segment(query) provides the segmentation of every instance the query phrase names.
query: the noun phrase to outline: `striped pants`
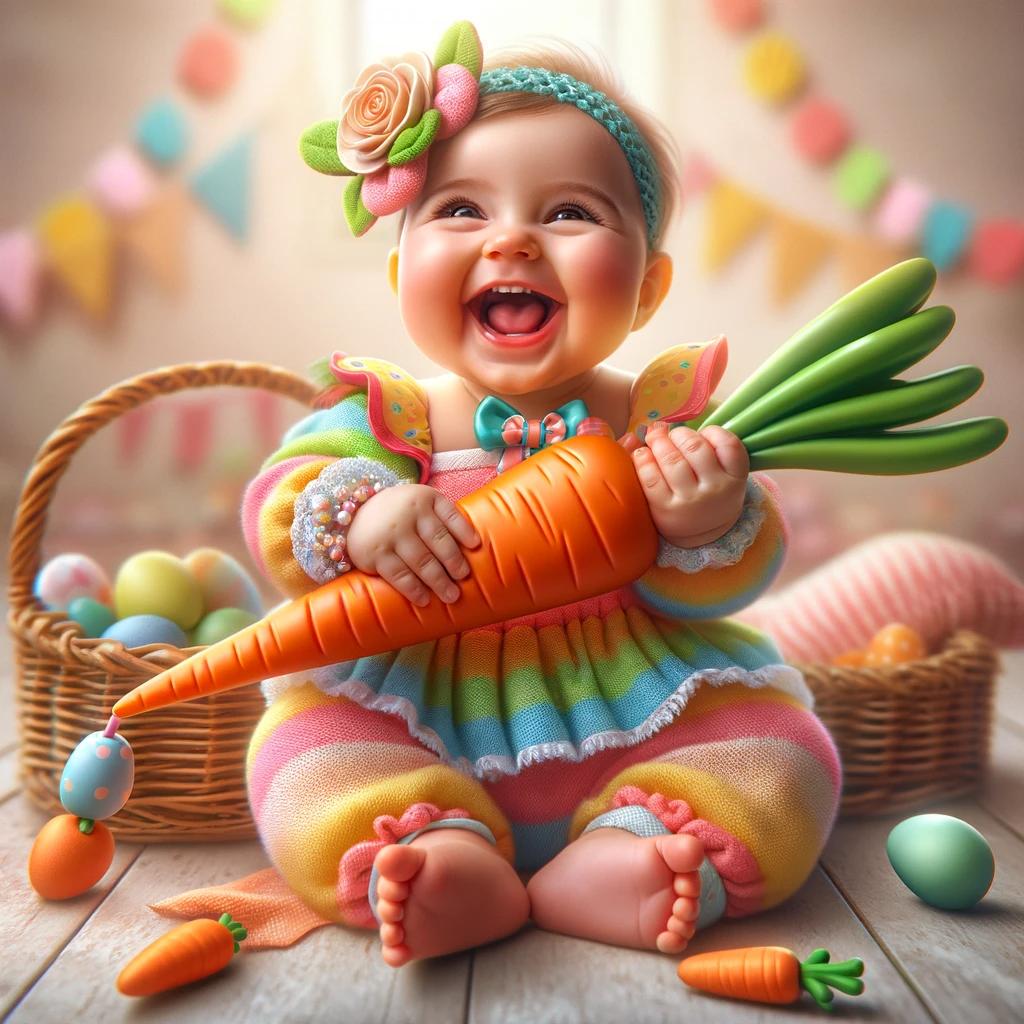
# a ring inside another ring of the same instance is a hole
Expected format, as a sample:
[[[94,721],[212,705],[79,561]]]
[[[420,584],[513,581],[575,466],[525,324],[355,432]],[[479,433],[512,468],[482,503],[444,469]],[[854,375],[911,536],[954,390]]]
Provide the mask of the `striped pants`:
[[[519,869],[539,869],[600,816],[613,812],[656,818],[666,832],[696,834],[725,889],[725,915],[740,916],[778,905],[796,891],[810,874],[833,825],[842,784],[836,749],[821,722],[795,698],[769,687],[754,689],[739,683],[700,687],[677,718],[640,744],[603,750],[579,762],[552,759],[489,782],[468,777],[411,736],[403,718],[364,708],[345,697],[327,695],[309,683],[286,689],[268,709],[251,738],[247,771],[250,802],[264,848],[274,865],[303,901],[325,918],[349,925],[376,927],[367,892],[377,851],[441,819],[469,818],[488,826],[500,854]]]

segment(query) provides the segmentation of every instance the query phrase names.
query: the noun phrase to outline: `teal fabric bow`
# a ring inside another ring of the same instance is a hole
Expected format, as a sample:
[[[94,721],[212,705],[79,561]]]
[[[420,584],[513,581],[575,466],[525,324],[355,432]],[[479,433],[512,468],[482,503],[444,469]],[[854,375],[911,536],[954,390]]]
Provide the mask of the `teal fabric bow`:
[[[538,420],[529,420],[510,405],[495,396],[488,396],[478,404],[474,418],[474,430],[477,442],[484,449],[518,448],[527,449],[531,453],[567,437],[575,436],[579,425],[591,415],[582,399],[574,399]]]

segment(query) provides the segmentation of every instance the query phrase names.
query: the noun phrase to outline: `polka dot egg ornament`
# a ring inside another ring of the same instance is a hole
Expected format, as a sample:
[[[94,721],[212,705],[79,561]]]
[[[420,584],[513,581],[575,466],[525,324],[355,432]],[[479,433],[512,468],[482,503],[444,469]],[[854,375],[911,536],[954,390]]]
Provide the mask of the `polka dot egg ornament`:
[[[124,737],[116,733],[118,719],[112,719],[106,730],[89,734],[79,743],[66,763],[60,782],[60,798],[65,809],[71,814],[90,820],[107,819],[118,812],[128,800],[134,783],[134,760],[132,748]]]
[[[928,650],[922,637],[914,629],[902,623],[891,623],[877,632],[865,650],[863,664],[867,666],[890,665],[922,659],[928,657]]]

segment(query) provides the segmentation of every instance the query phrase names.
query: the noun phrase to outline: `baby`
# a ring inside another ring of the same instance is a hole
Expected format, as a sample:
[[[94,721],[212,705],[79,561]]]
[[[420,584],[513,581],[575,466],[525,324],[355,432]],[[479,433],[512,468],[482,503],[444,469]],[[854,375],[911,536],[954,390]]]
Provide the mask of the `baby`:
[[[661,539],[657,563],[634,584],[578,604],[264,684],[268,707],[249,748],[249,796],[263,843],[278,872],[310,908],[331,921],[379,929],[384,960],[393,967],[499,939],[532,920],[543,929],[678,955],[699,926],[777,905],[806,880],[832,827],[840,790],[839,760],[802,679],[764,634],[724,617],[754,600],[770,585],[785,555],[786,527],[775,487],[750,469],[742,442],[720,426],[696,430],[723,369],[724,341],[671,347],[636,377],[604,364],[630,333],[649,322],[670,289],[673,264],[658,246],[673,213],[678,176],[668,135],[626,97],[604,67],[570,46],[502,52],[484,62],[473,27],[463,21],[447,32],[433,61],[418,53],[367,68],[346,98],[334,152],[304,152],[316,169],[351,175],[344,204],[352,230],[362,234],[379,215],[403,210],[400,238],[387,267],[405,327],[420,350],[447,373],[419,382],[383,359],[335,354],[324,366],[320,409],[293,427],[246,493],[246,535],[259,566],[290,596],[313,588],[352,567],[382,576],[416,604],[457,601],[477,535],[453,502],[542,447],[578,433],[605,433],[629,449]]]

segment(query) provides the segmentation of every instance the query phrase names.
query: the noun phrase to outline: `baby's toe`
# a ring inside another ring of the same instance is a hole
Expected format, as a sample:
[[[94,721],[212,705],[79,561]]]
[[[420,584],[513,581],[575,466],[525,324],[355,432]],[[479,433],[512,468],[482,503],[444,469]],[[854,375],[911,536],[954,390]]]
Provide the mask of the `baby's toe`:
[[[376,891],[379,899],[395,902],[402,902],[407,898],[411,890],[411,888],[408,882],[400,882],[387,878],[379,877],[377,882]]]
[[[382,943],[385,947],[391,947],[400,945],[405,937],[404,927],[399,923],[390,923],[386,922],[381,924],[380,929],[380,935]]]
[[[679,874],[697,872],[704,858],[704,847],[700,840],[694,836],[684,834],[659,836],[656,841],[659,852],[668,867],[675,873]]]
[[[377,905],[377,914],[380,920],[385,923],[395,923],[401,921],[404,914],[404,905],[399,902],[394,902],[390,900],[379,899]]]
[[[385,847],[377,854],[374,862],[381,879],[401,883],[408,883],[421,868],[426,858],[426,852],[423,848],[410,845],[391,844]],[[378,895],[387,895],[382,893],[378,882]]]
[[[672,916],[681,920],[688,921],[695,921],[699,915],[700,908],[698,899],[692,898],[687,896],[683,896],[676,899],[672,908]]]
[[[412,954],[408,947],[404,945],[389,946],[385,945],[382,950],[382,958],[387,965],[395,968],[403,966],[412,959]]]
[[[659,934],[656,940],[656,947],[660,952],[668,954],[679,954],[684,950],[687,944],[687,939],[680,935],[670,931],[666,931]]]
[[[685,921],[673,916],[669,920],[666,926],[666,930],[687,939],[691,938],[695,932],[695,924],[691,921]]]
[[[673,889],[676,895],[680,897],[687,897],[695,900],[700,898],[702,887],[700,876],[698,871],[691,872],[676,874],[673,881]]]

